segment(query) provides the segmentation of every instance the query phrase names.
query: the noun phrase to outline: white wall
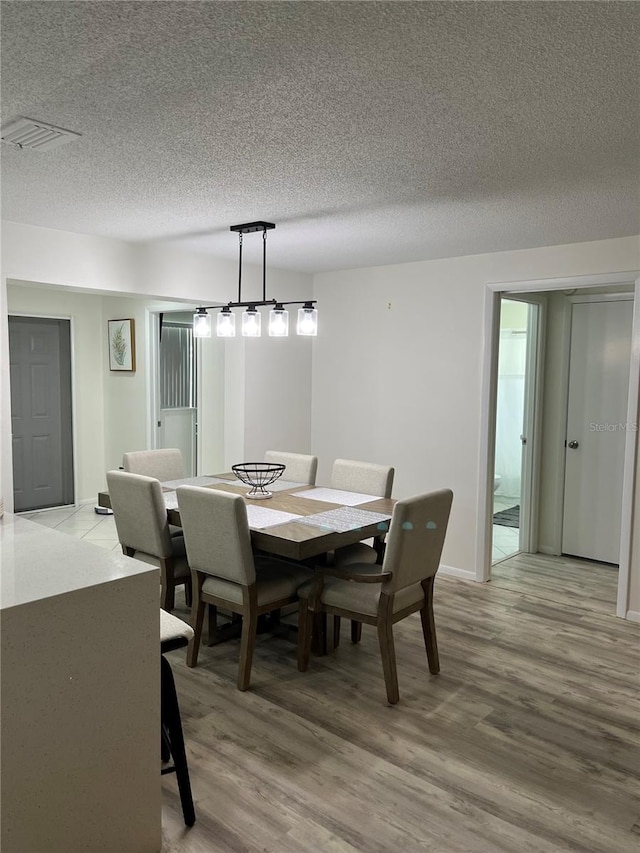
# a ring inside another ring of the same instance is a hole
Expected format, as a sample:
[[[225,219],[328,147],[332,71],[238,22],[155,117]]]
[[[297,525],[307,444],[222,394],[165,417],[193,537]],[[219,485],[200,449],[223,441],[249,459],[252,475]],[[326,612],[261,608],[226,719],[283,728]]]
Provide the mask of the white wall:
[[[3,221],[0,290],[0,472],[0,492],[8,509],[12,508],[11,437],[6,294],[7,279],[44,284],[51,301],[74,288],[101,296],[104,300],[86,322],[90,360],[103,359],[106,346],[106,320],[110,317],[136,317],[137,367],[135,375],[110,374],[106,364],[99,382],[94,382],[82,393],[104,392],[104,409],[95,408],[101,419],[101,430],[89,430],[92,449],[84,464],[78,499],[91,499],[103,484],[105,469],[119,464],[123,450],[146,446],[148,432],[143,414],[148,380],[145,313],[149,298],[208,304],[237,298],[237,263],[156,244],[134,244]],[[244,452],[272,442],[273,433],[303,449],[310,447],[310,416],[290,415],[288,406],[294,399],[293,390],[277,400],[258,396],[254,390],[270,387],[276,377],[287,388],[310,387],[311,346],[304,347],[294,336],[284,340],[261,341],[260,356],[245,365],[244,358],[235,359],[237,370],[226,372],[225,389],[225,458],[229,463],[244,457]],[[283,299],[305,299],[311,297],[312,281],[311,276],[268,268],[268,294]],[[243,268],[243,298],[261,295],[261,268],[247,264]],[[244,342],[230,341],[225,346],[231,363]],[[274,347],[290,344],[289,358]],[[302,409],[309,404],[303,393],[300,398]],[[260,417],[256,417],[257,400],[260,405]],[[213,425],[219,437],[220,422]],[[135,301],[129,296],[148,297]]]
[[[318,483],[327,482],[332,459],[341,456],[387,462],[396,466],[394,495],[400,497],[445,486],[451,487],[455,494],[450,529],[443,558],[445,565],[476,573],[475,543],[478,514],[478,484],[481,450],[479,441],[485,283],[512,281],[632,270],[640,265],[638,238],[622,238],[597,242],[319,274],[314,279],[314,294],[321,310],[321,329],[313,350],[312,448],[320,459]],[[640,558],[634,562],[634,572],[640,572]]]
[[[135,322],[136,356],[136,370],[131,373],[110,370],[106,352],[103,376],[104,418],[105,437],[102,488],[106,487],[105,471],[121,467],[123,452],[145,449],[147,445],[147,429],[148,409],[147,390],[148,372],[146,334],[146,300],[125,297],[101,297],[102,321],[99,338],[103,349],[107,348],[106,332],[108,320],[132,318]]]

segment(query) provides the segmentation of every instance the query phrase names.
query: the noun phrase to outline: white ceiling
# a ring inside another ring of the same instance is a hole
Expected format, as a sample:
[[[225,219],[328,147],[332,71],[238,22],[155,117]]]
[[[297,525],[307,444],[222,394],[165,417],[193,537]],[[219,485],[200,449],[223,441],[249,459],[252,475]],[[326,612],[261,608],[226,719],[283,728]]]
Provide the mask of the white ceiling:
[[[278,224],[269,237],[269,265],[311,272],[624,236],[639,233],[640,114],[638,93],[640,4],[627,2],[67,2],[2,2],[2,123],[21,114],[79,132],[82,138],[48,154],[2,146],[2,212],[5,219],[60,229],[133,240],[167,241],[235,259],[238,239],[228,226],[261,218]],[[261,241],[256,235],[245,240],[248,260],[258,256]]]

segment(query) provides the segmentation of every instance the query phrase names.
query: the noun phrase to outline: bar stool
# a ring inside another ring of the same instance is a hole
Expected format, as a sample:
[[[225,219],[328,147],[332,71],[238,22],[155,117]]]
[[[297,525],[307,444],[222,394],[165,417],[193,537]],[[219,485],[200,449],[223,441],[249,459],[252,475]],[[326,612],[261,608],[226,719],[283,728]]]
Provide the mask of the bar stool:
[[[193,629],[185,622],[161,609],[160,614],[161,666],[161,755],[163,762],[174,761],[170,766],[161,768],[162,776],[175,771],[185,824],[190,827],[196,821],[178,702],[172,670],[164,654],[179,648],[187,646],[194,634]]]

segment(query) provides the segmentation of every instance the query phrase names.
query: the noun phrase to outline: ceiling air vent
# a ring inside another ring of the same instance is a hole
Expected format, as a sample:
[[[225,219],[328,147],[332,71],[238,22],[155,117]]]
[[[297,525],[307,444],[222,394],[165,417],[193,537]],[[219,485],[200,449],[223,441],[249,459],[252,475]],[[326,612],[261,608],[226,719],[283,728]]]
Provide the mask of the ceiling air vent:
[[[18,117],[0,128],[0,134],[2,141],[24,149],[29,149],[41,152],[46,152],[56,149],[69,142],[81,136],[81,134],[61,128],[39,121],[23,117]]]

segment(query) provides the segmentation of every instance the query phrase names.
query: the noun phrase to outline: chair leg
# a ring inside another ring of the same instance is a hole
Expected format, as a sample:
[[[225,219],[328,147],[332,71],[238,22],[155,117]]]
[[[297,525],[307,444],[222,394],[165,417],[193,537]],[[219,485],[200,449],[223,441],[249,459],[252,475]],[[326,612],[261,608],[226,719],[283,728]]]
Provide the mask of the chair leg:
[[[311,651],[312,631],[313,615],[309,608],[307,599],[299,599],[298,622],[297,664],[299,672],[304,672],[308,669]]]
[[[389,704],[396,704],[399,700],[399,693],[394,643],[391,618],[392,614],[392,596],[381,596],[381,602],[378,616],[377,629],[387,696]]]
[[[332,649],[336,649],[339,645],[340,639],[340,633],[341,619],[339,615],[334,615],[333,620],[333,628]]]
[[[357,644],[361,641],[362,629],[362,623],[358,622],[354,620],[351,620],[351,640],[353,644]]]
[[[422,583],[425,593],[425,602],[423,607],[420,612],[424,639],[430,673],[437,674],[440,670],[439,657],[437,644],[436,633],[433,609],[433,603],[434,577],[431,577]]]
[[[185,603],[187,607],[191,607],[193,598],[192,591],[192,583],[190,579],[184,584]]]
[[[172,671],[168,662],[161,654],[161,711],[162,725],[166,735],[171,755],[174,762],[184,821],[187,826],[192,826],[196,820],[189,775],[178,702]]]
[[[239,668],[237,685],[239,690],[245,691],[249,688],[253,654],[257,636],[257,600],[255,584],[248,587],[245,591],[245,607],[243,615]]]
[[[187,666],[195,667],[198,662],[198,653],[200,650],[200,642],[202,639],[202,627],[204,623],[204,602],[196,592],[196,598],[191,613],[191,620],[193,624],[193,636],[189,641],[189,646],[187,650]]]
[[[207,629],[208,645],[213,645],[217,640],[218,629],[217,626],[217,606],[209,603],[206,607],[207,619]]]
[[[170,557],[165,559],[160,559],[161,591],[161,608],[170,613],[174,608],[175,604],[175,587],[173,562]]]

